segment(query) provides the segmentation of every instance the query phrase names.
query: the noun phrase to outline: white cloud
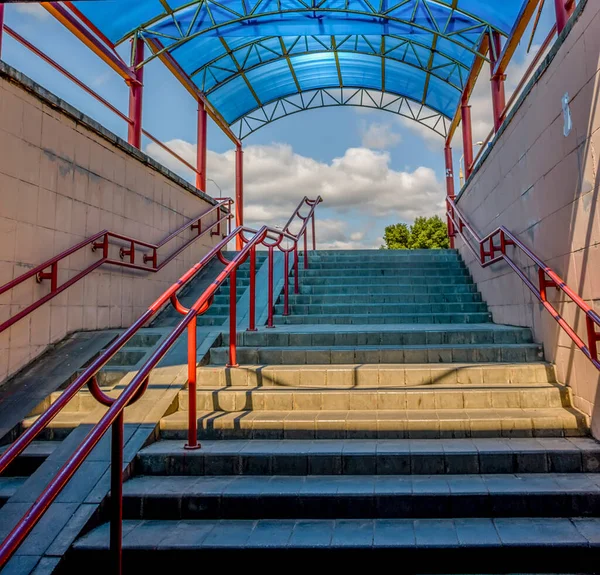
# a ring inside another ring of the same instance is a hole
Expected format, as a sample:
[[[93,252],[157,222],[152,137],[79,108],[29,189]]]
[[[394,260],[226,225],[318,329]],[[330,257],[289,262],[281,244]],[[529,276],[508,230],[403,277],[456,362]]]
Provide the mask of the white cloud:
[[[16,11],[22,14],[28,15],[33,17],[39,20],[45,20],[49,19],[50,15],[39,3],[30,2],[26,3],[18,3],[14,4]]]
[[[392,126],[389,124],[375,123],[371,123],[367,125],[363,123],[362,128],[362,146],[368,148],[382,150],[396,145],[401,142],[402,138],[400,134],[394,131]]]
[[[376,223],[377,232],[373,232],[375,217],[393,220],[412,221],[416,216],[442,213],[444,192],[432,169],[420,167],[413,171],[398,171],[391,168],[389,154],[364,148],[349,148],[344,155],[327,163],[297,154],[287,144],[273,144],[268,146],[250,145],[244,151],[245,221],[250,225],[280,225],[286,221],[304,194],[310,197],[323,196],[326,215],[319,218],[318,235],[321,247],[325,245],[337,247],[378,247],[370,237],[375,233],[379,236],[380,221]],[[232,150],[224,153],[208,152],[207,169],[209,176],[217,182],[224,196],[234,196],[234,178],[235,154]],[[181,169],[180,164],[155,144],[150,144],[145,151],[172,169],[191,179],[191,173]],[[172,140],[166,144],[193,165],[196,145],[180,140]],[[208,193],[222,194],[208,184]]]

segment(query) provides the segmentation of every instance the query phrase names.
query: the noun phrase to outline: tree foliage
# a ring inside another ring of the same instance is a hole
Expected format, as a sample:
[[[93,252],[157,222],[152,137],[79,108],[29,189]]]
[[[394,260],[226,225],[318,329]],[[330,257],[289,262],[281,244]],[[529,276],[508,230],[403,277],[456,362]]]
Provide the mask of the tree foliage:
[[[410,237],[410,230],[408,225],[403,223],[400,223],[392,225],[386,227],[384,236],[385,246],[381,246],[385,249],[399,250],[402,249],[409,249]]]
[[[410,228],[407,224],[400,223],[388,226],[385,229],[384,237],[385,245],[381,248],[394,250],[405,249],[445,249],[449,248],[449,241],[447,233],[447,225],[438,215],[427,218],[425,217],[418,217]]]

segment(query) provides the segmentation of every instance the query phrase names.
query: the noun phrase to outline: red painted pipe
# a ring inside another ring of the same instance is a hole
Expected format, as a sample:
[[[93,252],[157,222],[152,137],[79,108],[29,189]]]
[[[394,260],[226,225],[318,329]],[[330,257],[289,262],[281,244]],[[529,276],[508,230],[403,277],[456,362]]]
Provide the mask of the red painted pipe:
[[[241,144],[236,147],[236,157],[235,192],[235,210],[236,224],[238,227],[243,226],[243,152]],[[242,249],[243,244],[241,236],[237,236],[236,241],[236,250],[238,251]]]
[[[461,121],[463,137],[464,168],[465,172],[465,181],[468,180],[472,172],[473,156],[472,124],[471,115],[471,106],[464,102],[461,106],[461,115],[462,119]]]
[[[256,300],[256,249],[253,247],[250,252],[250,274],[249,297],[249,326],[247,331],[257,331],[255,324]]]
[[[297,241],[294,246],[294,292],[296,295],[299,294],[299,258]]]
[[[124,420],[123,410],[121,411],[112,424],[111,451],[111,508],[110,531],[110,552],[112,568],[111,572],[120,575],[122,574],[122,545],[123,493],[123,462]]]
[[[284,255],[284,307],[283,316],[289,316],[289,252],[285,252]]]
[[[559,36],[566,26],[569,19],[573,13],[575,9],[575,4],[574,0],[555,0],[555,8],[557,27],[557,31]]]
[[[273,284],[274,278],[274,250],[273,246],[269,246],[268,249],[268,317],[267,328],[274,328],[273,318],[274,292]]]
[[[198,104],[197,149],[196,188],[206,192],[206,177],[207,155],[207,113],[203,102],[199,99]]]
[[[129,82],[130,95],[129,98],[129,117],[131,121],[128,127],[128,143],[141,150],[142,136],[142,110],[143,88],[143,67],[133,71],[137,80],[136,83]],[[135,44],[134,68],[142,63],[144,59],[144,42],[142,38],[138,38],[134,40]]]
[[[496,30],[490,33],[490,46],[489,50],[491,74],[491,83],[494,125],[494,129],[497,134],[504,120],[506,107],[505,87],[504,85],[506,77],[502,70],[495,72],[497,60],[501,53],[501,36]]]
[[[197,440],[197,344],[197,316],[193,316],[188,326],[188,400],[189,404],[188,417],[188,441],[184,448],[188,450],[195,450],[201,447]]]
[[[236,309],[237,305],[236,286],[236,269],[234,268],[231,272],[229,277],[230,283],[230,300],[229,321],[230,325],[229,342],[229,362],[227,367],[238,367],[237,358],[237,324]]]
[[[3,38],[4,22],[4,4],[0,4],[0,59],[2,56],[2,42]]]

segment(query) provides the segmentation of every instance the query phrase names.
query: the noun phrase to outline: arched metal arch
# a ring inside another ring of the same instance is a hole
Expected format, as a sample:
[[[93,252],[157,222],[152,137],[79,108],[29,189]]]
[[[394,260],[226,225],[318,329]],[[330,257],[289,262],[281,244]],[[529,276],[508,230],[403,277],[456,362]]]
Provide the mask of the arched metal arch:
[[[436,18],[425,0],[402,0],[386,10],[380,7],[387,2],[377,2],[375,7],[367,0],[314,0],[310,5],[301,0],[255,0],[253,7],[251,1],[237,0],[241,10],[233,10],[233,2],[210,0],[198,0],[172,10],[166,15],[159,15],[124,35],[118,42],[126,40],[133,34],[161,39],[166,49],[171,52],[190,41],[204,36],[219,37],[265,37],[275,27],[283,25],[301,27],[305,35],[320,34],[327,35],[344,33],[342,26],[348,22],[365,27],[365,33],[373,35],[414,34],[431,35],[433,44],[440,38],[450,41],[460,49],[487,60],[487,55],[478,52],[479,39],[488,31],[495,30],[506,36],[507,32],[472,14],[460,10],[453,5],[437,4],[445,13],[445,18]],[[160,51],[139,62],[140,67],[160,55]]]
[[[322,89],[307,91],[288,97],[282,98],[258,108],[232,123],[231,128],[241,140],[245,138],[262,128],[280,119],[304,111],[330,107],[351,106],[386,111],[417,122],[431,130],[442,138],[446,139],[450,122],[446,116],[406,97],[394,94],[361,88],[338,88],[336,89]]]
[[[377,42],[365,35],[347,35],[339,37],[298,36],[286,39],[287,43],[280,37],[269,37],[252,40],[232,50],[228,47],[226,39],[221,39],[228,53],[217,57],[193,71],[190,75],[202,91],[208,95],[230,80],[239,77],[246,79],[246,74],[263,66],[285,59],[293,70],[293,58],[306,54],[333,53],[363,54],[402,63],[432,75],[461,93],[470,69],[456,59],[440,53],[435,54],[441,62],[436,63],[431,48],[414,40],[398,36],[381,37]],[[382,74],[381,87],[385,92],[385,74],[382,62]],[[421,103],[425,103],[427,94],[426,85]],[[302,91],[298,84],[298,92]],[[259,105],[263,104],[257,99]],[[299,44],[302,50],[298,50]]]

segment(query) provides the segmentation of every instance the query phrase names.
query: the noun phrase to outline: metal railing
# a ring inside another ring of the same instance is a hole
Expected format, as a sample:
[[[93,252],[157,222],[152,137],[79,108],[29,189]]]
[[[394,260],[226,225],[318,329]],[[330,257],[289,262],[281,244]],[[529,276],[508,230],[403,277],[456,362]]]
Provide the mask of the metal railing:
[[[506,262],[525,284],[559,325],[596,368],[600,371],[600,363],[598,353],[598,343],[600,339],[600,316],[575,293],[558,274],[549,267],[516,236],[503,226],[498,228],[483,238],[479,236],[458,208],[454,200],[447,196],[447,215],[450,223],[449,234],[453,237],[458,233],[483,269],[500,261]],[[583,340],[547,299],[547,291],[549,287],[559,290],[567,296],[586,315],[587,346]],[[506,252],[509,245],[519,250],[537,266],[538,270],[537,286]],[[473,241],[477,246],[473,247]]]
[[[0,27],[0,36],[3,29],[10,37],[33,53],[65,77],[67,78],[86,93],[126,123],[128,127],[133,124],[133,120],[121,111],[115,106],[45,53],[10,27],[5,24]],[[159,147],[197,175],[201,175],[198,169],[192,165],[171,148],[148,132],[142,128],[142,134],[159,146]],[[90,22],[86,20],[86,24],[92,26]],[[94,28],[94,32],[97,34],[98,30]]]
[[[294,213],[292,220],[298,217],[304,222],[297,234],[264,226],[257,230],[238,226],[203,258],[158,298],[155,302],[67,387],[57,400],[0,456],[0,474],[4,471],[47,426],[86,384],[94,398],[109,409],[89,432],[70,458],[64,463],[39,496],[0,545],[0,569],[4,566],[42,517],[108,430],[112,428],[111,445],[111,488],[110,533],[111,573],[122,574],[123,462],[124,410],[142,397],[148,386],[151,372],[183,333],[188,330],[188,359],[189,427],[187,449],[198,449],[196,406],[197,360],[196,337],[197,317],[208,311],[220,286],[229,278],[230,284],[230,366],[235,366],[237,326],[236,317],[236,271],[249,257],[251,266],[250,283],[251,288],[249,329],[254,329],[255,287],[255,264],[256,248],[263,243],[269,251],[269,291],[268,302],[271,327],[273,322],[273,268],[274,250],[285,239],[293,241],[293,247],[284,251],[286,261],[291,250],[297,252],[298,243],[307,233],[308,220],[314,221],[314,211],[321,201],[320,197],[313,201],[305,197]],[[98,385],[97,374],[120,349],[168,302],[184,317],[153,353],[117,398],[110,397]],[[225,267],[190,308],[185,308],[178,300],[177,293],[193,279],[214,257],[223,262]],[[239,236],[243,238],[244,246],[230,262],[223,256],[222,251]],[[299,212],[304,205],[310,206],[310,212],[304,218]],[[286,275],[284,285],[290,280]],[[298,258],[296,254],[296,271]]]
[[[226,198],[218,202],[208,210],[178,228],[157,244],[147,242],[107,230],[101,231],[66,250],[0,287],[0,295],[33,278],[39,283],[50,279],[50,291],[0,324],[0,333],[7,329],[65,290],[85,277],[102,265],[112,265],[155,273],[159,271],[191,244],[206,234],[222,235],[221,226],[224,221],[228,222],[230,230],[232,216],[231,207],[233,200]],[[59,281],[59,265],[62,260],[77,252],[90,246],[93,252],[100,250],[103,256],[69,279],[61,283]],[[158,250],[188,229],[196,230],[196,234],[187,240],[158,264]],[[109,258],[110,239],[120,241],[119,260]],[[136,251],[139,247],[145,249],[146,253],[141,254],[143,265],[136,262]],[[202,219],[216,212],[215,222],[203,225]]]

